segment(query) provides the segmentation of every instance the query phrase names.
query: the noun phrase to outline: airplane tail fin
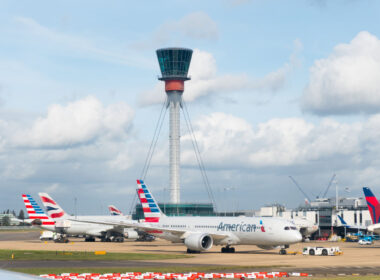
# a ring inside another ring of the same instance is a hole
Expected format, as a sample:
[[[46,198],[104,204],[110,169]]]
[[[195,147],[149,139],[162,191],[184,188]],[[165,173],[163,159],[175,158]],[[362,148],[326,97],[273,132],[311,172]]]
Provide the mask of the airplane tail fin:
[[[47,193],[39,193],[39,195],[44,206],[46,210],[49,217],[53,219],[57,219],[64,218],[68,217],[69,215],[65,213],[65,212]]]
[[[34,220],[39,220],[41,221],[40,225],[55,225],[55,222],[47,216],[43,210],[32,197],[31,195],[26,194],[22,194],[22,196],[29,218],[29,220],[36,221]],[[38,224],[40,223],[35,223]]]
[[[146,223],[147,222],[159,222],[160,217],[164,217],[165,215],[161,210],[158,205],[151,193],[144,183],[143,180],[137,180],[137,186],[138,184],[137,193],[140,201],[142,205],[143,210]]]
[[[344,225],[345,227],[348,226],[344,219],[339,215],[337,215],[343,227]]]
[[[110,212],[111,215],[122,216],[123,216],[123,213],[117,208],[113,205],[109,205],[108,208]]]
[[[366,199],[369,211],[370,212],[373,224],[375,224],[380,223],[380,205],[377,199],[369,188],[365,187],[363,189]]]

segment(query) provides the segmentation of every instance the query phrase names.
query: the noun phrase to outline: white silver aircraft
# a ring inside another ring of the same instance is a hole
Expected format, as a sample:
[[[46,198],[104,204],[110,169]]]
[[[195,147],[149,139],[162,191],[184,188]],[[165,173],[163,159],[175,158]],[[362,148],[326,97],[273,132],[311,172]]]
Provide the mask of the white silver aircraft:
[[[103,241],[111,241],[122,242],[126,238],[138,239],[138,233],[132,229],[127,230],[123,227],[108,225],[101,225],[93,223],[89,223],[78,221],[77,218],[95,221],[99,219],[114,222],[127,220],[126,216],[85,216],[77,217],[69,216],[47,193],[40,193],[41,200],[46,208],[48,216],[30,195],[22,195],[25,206],[29,217],[28,221],[35,225],[47,230],[59,233],[59,237],[58,242],[68,242],[67,235],[81,235],[85,236],[85,241],[90,242],[95,241],[95,237],[99,238]]]
[[[286,249],[291,244],[297,243],[302,240],[302,236],[293,223],[281,218],[263,217],[168,217],[164,215],[155,200],[142,180],[137,180],[138,187],[137,191],[143,210],[145,217],[145,222],[136,224],[124,223],[112,223],[102,222],[102,224],[125,226],[126,227],[134,227],[145,231],[155,236],[177,243],[184,243],[187,248],[187,253],[194,253],[208,250],[214,245],[223,245],[221,253],[232,253],[236,251],[231,245],[256,245],[263,249],[268,249],[281,248],[280,254],[286,254]]]

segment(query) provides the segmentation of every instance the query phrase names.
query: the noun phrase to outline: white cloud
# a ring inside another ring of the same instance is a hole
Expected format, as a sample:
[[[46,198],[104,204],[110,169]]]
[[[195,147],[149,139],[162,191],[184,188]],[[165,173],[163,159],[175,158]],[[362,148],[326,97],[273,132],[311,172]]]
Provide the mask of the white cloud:
[[[134,161],[127,153],[119,153],[116,157],[116,158],[111,159],[108,163],[109,168],[118,170],[123,171],[128,169],[133,165]]]
[[[304,92],[302,100],[302,106],[304,110],[317,114],[324,115],[362,113],[372,113],[380,111],[380,85],[379,81],[380,73],[380,40],[369,32],[363,31],[358,34],[349,44],[340,44],[335,47],[333,52],[328,58],[317,60],[312,67],[310,71],[310,80]]]
[[[125,49],[119,50],[108,47],[101,47],[99,42],[94,42],[90,39],[81,37],[76,35],[68,34],[47,27],[28,17],[15,17],[14,21],[22,26],[28,33],[28,35],[33,37],[34,41],[39,43],[43,42],[43,47],[53,46],[55,50],[59,49],[70,50],[68,54],[70,56],[79,54],[83,56],[112,63],[129,65],[139,67],[151,68],[152,66],[151,62],[139,54],[130,52],[128,54]]]
[[[197,49],[193,51],[192,61],[190,65],[189,74],[191,81],[185,83],[185,89],[184,100],[190,102],[200,98],[215,94],[234,93],[242,91],[255,91],[276,92],[285,85],[287,77],[298,62],[295,54],[302,48],[302,44],[297,40],[295,40],[295,51],[290,57],[290,61],[286,63],[278,69],[260,78],[250,76],[244,73],[236,74],[232,74],[218,75],[216,60],[211,53]],[[144,106],[163,102],[165,98],[163,82],[159,82],[154,88],[140,93],[140,104]]]
[[[45,188],[44,191],[45,192],[50,194],[50,193],[52,194],[57,192],[58,190],[59,192],[60,187],[61,187],[59,183],[54,183],[50,185]]]
[[[195,134],[205,161],[212,166],[220,168],[262,168],[285,167],[301,165],[311,165],[317,162],[327,162],[344,158],[340,163],[348,168],[363,162],[363,150],[371,150],[373,157],[380,156],[380,144],[371,145],[380,135],[380,115],[376,115],[367,122],[348,124],[340,123],[330,119],[324,119],[320,124],[316,125],[299,118],[273,119],[259,125],[255,128],[244,120],[224,113],[214,113],[207,116],[203,116],[195,122]],[[190,135],[183,135],[185,149],[183,155],[183,159],[186,164],[195,164],[195,158],[190,143]]]
[[[194,12],[187,15],[178,20],[167,21],[158,27],[150,39],[132,44],[133,47],[137,49],[152,49],[152,47],[162,47],[163,45],[178,44],[178,41],[189,39],[212,41],[217,40],[219,36],[219,32],[217,24],[203,11],[197,11],[199,12]]]
[[[108,137],[112,138],[119,137],[125,137],[127,131],[130,127],[133,116],[133,111],[126,103],[113,104],[105,106],[95,97],[89,96],[83,99],[69,103],[65,106],[57,104],[51,105],[48,110],[46,117],[39,117],[33,124],[31,128],[20,131],[14,135],[13,144],[17,146],[32,147],[56,147],[54,148],[82,145],[95,140],[100,137]]]

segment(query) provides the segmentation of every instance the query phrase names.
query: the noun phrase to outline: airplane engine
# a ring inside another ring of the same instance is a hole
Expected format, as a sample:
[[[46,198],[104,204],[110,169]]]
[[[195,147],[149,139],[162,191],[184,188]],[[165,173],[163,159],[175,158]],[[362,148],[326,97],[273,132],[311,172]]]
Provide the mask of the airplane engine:
[[[210,235],[204,234],[192,234],[185,238],[184,243],[187,247],[189,249],[195,251],[203,251],[208,250],[212,247],[213,243],[213,239]]]
[[[265,250],[279,249],[281,246],[277,246],[263,245],[257,245],[257,247],[258,247]]]
[[[138,239],[139,235],[137,231],[133,230],[125,230],[124,232],[124,236],[129,239]]]

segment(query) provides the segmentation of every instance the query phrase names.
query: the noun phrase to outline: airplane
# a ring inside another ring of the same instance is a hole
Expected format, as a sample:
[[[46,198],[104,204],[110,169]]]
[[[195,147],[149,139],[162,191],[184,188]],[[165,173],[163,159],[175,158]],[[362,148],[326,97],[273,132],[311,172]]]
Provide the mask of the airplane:
[[[302,240],[302,236],[293,223],[281,218],[265,217],[184,217],[168,217],[162,212],[154,198],[142,180],[137,180],[137,191],[143,210],[145,218],[145,222],[129,224],[121,223],[108,223],[103,221],[99,223],[106,224],[121,225],[127,227],[134,227],[145,231],[150,234],[170,241],[174,243],[184,243],[187,248],[187,253],[196,253],[209,250],[214,245],[224,245],[221,250],[222,253],[234,253],[235,249],[231,245],[255,245],[263,249],[270,249],[281,248],[280,254],[286,254],[286,249],[291,244],[297,243]]]
[[[136,230],[138,234],[138,239],[137,237],[136,241],[154,241],[155,239],[155,237],[145,232],[140,230]],[[112,216],[125,216],[120,210],[113,205],[109,205],[108,208]]]
[[[72,216],[67,215],[64,211],[51,197],[46,194],[41,194],[41,198],[47,210],[48,216],[31,196],[23,194],[22,195],[29,217],[28,221],[33,225],[38,226],[44,229],[59,233],[59,237],[55,242],[68,242],[67,235],[84,235],[86,243],[95,241],[95,237],[99,238],[103,241],[111,241],[120,242],[124,241],[124,238],[129,238],[134,239],[138,238],[138,233],[134,230],[130,229],[126,230],[124,228],[106,225],[97,225],[95,224],[69,220]],[[113,221],[118,220],[126,220],[126,217],[98,216],[90,216],[84,218],[95,220],[100,218],[103,219],[107,218]]]
[[[364,187],[363,189],[366,199],[368,207],[372,220],[373,224],[367,227],[367,231],[373,232],[377,234],[380,234],[380,205],[377,199],[372,192],[368,187]]]
[[[97,226],[92,223],[87,223],[79,222],[77,218],[84,219],[90,219],[94,221],[98,219],[106,219],[110,221],[119,221],[130,220],[124,216],[75,216],[74,224],[72,225],[72,229],[69,224],[68,233],[71,235],[86,235],[85,241],[90,242],[94,242],[96,237],[100,238],[102,242],[108,242],[112,241],[117,242],[123,242],[124,238],[135,239],[139,238],[138,232],[132,229],[125,230],[124,228],[116,226],[99,225]],[[68,215],[58,204],[53,198],[46,193],[39,193],[40,198],[46,210],[49,217],[58,222],[70,223],[69,219],[73,216]]]
[[[123,213],[117,208],[113,205],[109,205],[108,208],[110,212],[111,215],[116,216],[123,216]]]
[[[347,228],[348,229],[362,230],[366,230],[367,228],[368,227],[362,226],[356,226],[348,225],[344,219],[339,215],[337,215],[343,227]]]

